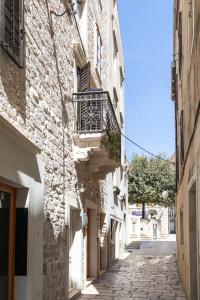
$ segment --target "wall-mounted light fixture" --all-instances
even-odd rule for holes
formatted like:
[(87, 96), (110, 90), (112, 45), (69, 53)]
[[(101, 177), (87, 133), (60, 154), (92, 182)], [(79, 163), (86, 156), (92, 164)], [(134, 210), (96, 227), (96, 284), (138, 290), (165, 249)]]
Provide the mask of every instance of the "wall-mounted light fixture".
[(87, 213), (83, 212), (81, 212), (82, 223), (82, 227), (86, 227), (88, 224), (88, 217)]
[(117, 194), (115, 195), (119, 195), (120, 193), (120, 188), (117, 186), (113, 186), (113, 192)]

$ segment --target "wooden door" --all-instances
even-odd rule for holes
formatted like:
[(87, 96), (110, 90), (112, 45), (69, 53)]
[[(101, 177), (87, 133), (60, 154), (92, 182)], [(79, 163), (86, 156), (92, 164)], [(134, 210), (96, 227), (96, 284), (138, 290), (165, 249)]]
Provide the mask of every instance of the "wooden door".
[(14, 300), (14, 267), (15, 263), (14, 259), (15, 255), (15, 208), (16, 207), (15, 202), (15, 193), (14, 189), (4, 184), (0, 183), (0, 300)]
[(91, 236), (91, 231), (90, 233), (91, 227), (91, 218), (90, 214), (91, 210), (89, 208), (87, 211), (88, 218), (87, 233), (87, 277), (90, 277), (90, 255), (91, 255), (90, 250), (91, 244), (90, 246), (91, 240), (90, 242)]

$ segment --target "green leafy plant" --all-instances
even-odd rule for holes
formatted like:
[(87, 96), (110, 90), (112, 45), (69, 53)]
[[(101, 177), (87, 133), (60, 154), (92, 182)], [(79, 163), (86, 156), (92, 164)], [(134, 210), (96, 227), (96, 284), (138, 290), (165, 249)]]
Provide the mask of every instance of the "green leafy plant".
[(108, 132), (108, 139), (106, 143), (106, 147), (108, 150), (110, 154), (110, 157), (115, 158), (116, 158), (120, 159), (121, 153), (121, 137), (120, 133), (112, 131), (110, 132)]
[[(157, 158), (152, 158), (145, 156), (134, 156), (130, 164), (128, 173), (129, 179), (128, 187), (129, 189), (129, 202), (132, 203), (142, 204), (143, 210), (142, 216), (144, 219), (145, 213), (145, 204), (158, 204), (165, 207), (170, 207), (175, 205), (175, 171), (173, 165), (167, 162), (161, 160)], [(162, 196), (162, 191), (168, 191), (168, 196), (166, 200)], [(165, 155), (161, 155), (161, 157), (166, 159)]]

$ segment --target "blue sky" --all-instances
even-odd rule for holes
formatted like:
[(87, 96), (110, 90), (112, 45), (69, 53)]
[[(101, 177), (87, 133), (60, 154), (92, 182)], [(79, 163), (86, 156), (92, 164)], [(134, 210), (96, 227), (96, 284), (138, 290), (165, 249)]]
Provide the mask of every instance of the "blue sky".
[[(126, 135), (145, 148), (156, 154), (164, 152), (170, 157), (174, 151), (174, 106), (170, 96), (171, 90), (170, 84), (171, 77), (172, 45), (173, 13), (173, 0), (118, 0), (118, 4), (125, 61), (126, 93)], [(144, 153), (128, 142), (126, 144), (126, 152), (129, 160), (133, 153)]]

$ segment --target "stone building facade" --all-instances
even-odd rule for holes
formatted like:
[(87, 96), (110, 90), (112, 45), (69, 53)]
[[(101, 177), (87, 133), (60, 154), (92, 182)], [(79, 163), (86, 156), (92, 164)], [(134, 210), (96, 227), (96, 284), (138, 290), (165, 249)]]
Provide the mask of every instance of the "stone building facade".
[(168, 208), (157, 205), (146, 205), (145, 210), (145, 219), (142, 219), (142, 207), (135, 204), (129, 205), (128, 213), (127, 217), (128, 219), (127, 230), (127, 234), (129, 242), (134, 239), (163, 239), (167, 238), (170, 233), (175, 233), (174, 214), (174, 208)]
[[(0, 7), (0, 139), (1, 143), (0, 158), (0, 228), (0, 244), (3, 245), (0, 251), (0, 287), (0, 299), (32, 300), (37, 299), (59, 300), (68, 299), (101, 273), (120, 255), (125, 243), (124, 239), (127, 198), (127, 181), (123, 139), (120, 132), (124, 130), (124, 65), (116, 0), (83, 0), (79, 1), (31, 0), (10, 1), (3, 0)], [(3, 233), (9, 231), (7, 235)]]
[(200, 80), (199, 76), (200, 62), (200, 37), (199, 33), (200, 11), (200, 2), (197, 0), (185, 1), (176, 0), (174, 3), (174, 60), (172, 66), (172, 97), (175, 103), (176, 121), (176, 144), (177, 188), (177, 256), (180, 273), (182, 278), (187, 295), (187, 299), (200, 299), (200, 250), (199, 246), (200, 236), (199, 237), (200, 227), (199, 219), (200, 211), (200, 193), (199, 189), (200, 183), (199, 179), (200, 169), (199, 163), (200, 161), (200, 144), (199, 140), (200, 132), (200, 124), (199, 120), (200, 110)]

